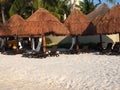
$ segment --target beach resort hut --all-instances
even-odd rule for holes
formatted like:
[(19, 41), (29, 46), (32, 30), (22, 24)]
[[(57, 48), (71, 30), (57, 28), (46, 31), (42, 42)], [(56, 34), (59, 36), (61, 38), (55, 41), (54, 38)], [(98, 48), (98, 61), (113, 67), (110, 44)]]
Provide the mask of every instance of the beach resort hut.
[(4, 24), (0, 23), (0, 37), (4, 37), (9, 35), (11, 33), (7, 31), (9, 30), (8, 29)]
[(101, 22), (100, 21), (104, 15), (108, 12), (109, 12), (110, 8), (106, 5), (108, 4), (103, 3), (105, 4), (100, 5), (97, 9), (93, 10), (92, 12), (87, 15), (87, 16), (93, 23), (96, 28), (96, 35), (99, 35), (100, 39), (100, 42), (102, 42), (102, 30), (100, 29), (98, 29), (102, 27), (97, 28), (97, 26), (95, 26), (99, 23), (97, 22)]
[(102, 34), (107, 34), (120, 33), (120, 21), (119, 23), (120, 19), (120, 5), (115, 5), (115, 7), (114, 5), (108, 13), (106, 13), (106, 14), (102, 19), (97, 25), (97, 29), (98, 28), (102, 30)]
[[(46, 45), (45, 40), (45, 34), (51, 34), (60, 35), (64, 35), (69, 34), (69, 33), (68, 29), (63, 25), (65, 24), (63, 24), (53, 15), (48, 11), (45, 9), (41, 8), (39, 9), (35, 12), (27, 19), (25, 23), (23, 23), (23, 24), (18, 31), (18, 35), (20, 36), (25, 35), (33, 36), (40, 35), (42, 34), (43, 36), (43, 47), (47, 46)], [(46, 52), (46, 50), (44, 47), (43, 51)]]
[(8, 39), (5, 37), (10, 35), (10, 32), (8, 32), (9, 30), (8, 29), (4, 24), (0, 23), (0, 49), (3, 50), (3, 45), (4, 47), (7, 43), (6, 40)]
[(16, 36), (17, 34), (17, 32), (19, 28), (20, 24), (21, 24), (25, 21), (20, 15), (16, 14), (12, 16), (11, 16), (9, 20), (5, 23), (5, 26), (9, 29), (10, 35), (11, 36)]
[(14, 15), (9, 18), (9, 19), (5, 24), (5, 25), (8, 29), (7, 33), (8, 31), (9, 33), (9, 37), (15, 37), (15, 40), (13, 40), (14, 48), (15, 46), (18, 50), (18, 37), (17, 32), (18, 34), (17, 30), (18, 31), (20, 25), (25, 21), (20, 15), (16, 14), (14, 14)]
[(106, 5), (108, 4), (103, 3), (105, 4), (100, 5), (97, 9), (94, 10), (86, 16), (92, 21), (98, 16), (102, 16), (102, 17), (111, 9)]
[(88, 35), (95, 34), (95, 29), (92, 23), (91, 22), (80, 10), (74, 9), (71, 13), (67, 18), (64, 23), (70, 32), (70, 33), (72, 36), (76, 36), (76, 41), (75, 39), (76, 43), (75, 46), (76, 44), (76, 49), (79, 49), (78, 44), (78, 35)]

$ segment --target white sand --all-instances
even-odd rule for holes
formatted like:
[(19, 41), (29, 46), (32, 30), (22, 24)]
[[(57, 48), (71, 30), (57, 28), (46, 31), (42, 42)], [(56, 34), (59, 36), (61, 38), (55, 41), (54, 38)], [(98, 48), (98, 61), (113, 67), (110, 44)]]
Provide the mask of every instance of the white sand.
[(10, 56), (6, 55), (1, 55), (0, 53), (0, 90), (120, 90), (120, 56), (115, 56), (99, 55), (95, 55), (91, 53), (91, 54), (68, 55), (61, 55), (58, 57), (48, 57), (44, 59), (33, 59), (25, 58), (21, 57), (21, 55)]

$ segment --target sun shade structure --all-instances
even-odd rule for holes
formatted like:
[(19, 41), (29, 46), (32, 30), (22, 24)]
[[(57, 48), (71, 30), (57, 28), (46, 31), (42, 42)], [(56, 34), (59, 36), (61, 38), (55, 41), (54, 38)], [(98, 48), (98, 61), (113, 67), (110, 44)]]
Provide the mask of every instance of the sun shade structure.
[(116, 5), (114, 6), (113, 6), (109, 12), (105, 15), (99, 23), (98, 22), (97, 28), (100, 28), (102, 30), (102, 34), (107, 34), (120, 33), (120, 5)]
[(50, 32), (49, 31), (45, 26), (44, 22), (40, 21), (26, 21), (22, 24), (21, 24), (18, 30), (18, 36), (21, 37), (27, 37), (32, 36), (36, 37), (41, 35), (42, 34)]
[(54, 16), (48, 11), (45, 9), (41, 8), (39, 9), (30, 16), (26, 21), (27, 22), (24, 22), (18, 31), (18, 35), (38, 35), (42, 34), (49, 33), (60, 35), (65, 35), (69, 34), (69, 32), (67, 28)]
[(103, 30), (100, 30), (103, 28), (98, 26), (98, 25), (102, 19), (104, 17), (100, 15), (99, 15), (92, 21), (96, 29), (96, 34), (102, 34), (103, 32)]
[(10, 34), (9, 30), (4, 24), (0, 23), (0, 37), (9, 36)]
[(71, 35), (88, 35), (95, 34), (95, 29), (93, 24), (92, 23), (80, 10), (74, 9), (65, 21), (64, 23), (70, 32)]
[(16, 14), (12, 16), (11, 16), (9, 20), (5, 23), (5, 26), (10, 30), (7, 32), (10, 32), (10, 36), (17, 35), (17, 31), (18, 31), (20, 25), (25, 21), (20, 15)]
[(99, 16), (104, 16), (108, 11), (109, 13), (110, 8), (106, 5), (108, 4), (103, 3), (105, 4), (103, 4), (93, 11), (86, 16), (92, 21), (98, 16), (101, 15)]

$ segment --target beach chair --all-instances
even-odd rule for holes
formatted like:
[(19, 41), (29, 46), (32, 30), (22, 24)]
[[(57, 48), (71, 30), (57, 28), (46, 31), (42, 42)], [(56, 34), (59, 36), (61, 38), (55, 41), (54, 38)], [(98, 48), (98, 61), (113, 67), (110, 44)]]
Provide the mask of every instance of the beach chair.
[(22, 56), (24, 57), (33, 58), (46, 58), (47, 56), (47, 54), (43, 53), (41, 50), (42, 38), (39, 38), (38, 44), (36, 49), (31, 51), (27, 51), (25, 54), (24, 52)]
[(113, 43), (108, 43), (106, 49), (103, 49), (101, 52), (101, 54), (108, 54), (109, 55), (111, 53), (112, 49)]
[(114, 46), (113, 47), (112, 51), (111, 51), (110, 55), (119, 55), (120, 53), (120, 42), (116, 42)]
[(81, 53), (87, 53), (91, 50), (89, 50), (89, 46), (88, 45), (84, 45), (86, 46), (83, 46), (81, 50), (80, 49)]
[(59, 51), (56, 49), (59, 48), (55, 45), (56, 46), (52, 46), (52, 49), (48, 51), (48, 55), (51, 56), (59, 56)]
[(100, 43), (97, 43), (95, 50), (99, 52), (100, 52), (104, 49), (103, 48), (102, 42), (98, 42)]

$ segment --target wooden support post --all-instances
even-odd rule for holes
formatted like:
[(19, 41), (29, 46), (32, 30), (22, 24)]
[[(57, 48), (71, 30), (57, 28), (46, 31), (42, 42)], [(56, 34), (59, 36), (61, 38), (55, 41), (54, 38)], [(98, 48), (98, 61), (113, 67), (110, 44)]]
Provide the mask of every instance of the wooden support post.
[(43, 52), (46, 53), (46, 37), (47, 36), (43, 35)]

